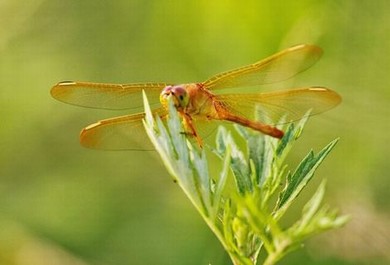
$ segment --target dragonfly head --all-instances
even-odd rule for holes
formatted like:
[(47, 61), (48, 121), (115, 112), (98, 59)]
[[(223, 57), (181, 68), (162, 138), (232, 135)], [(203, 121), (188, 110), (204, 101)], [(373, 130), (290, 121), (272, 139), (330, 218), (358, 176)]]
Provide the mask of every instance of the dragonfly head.
[(164, 107), (168, 107), (168, 98), (171, 97), (176, 108), (179, 109), (184, 109), (188, 104), (189, 100), (189, 96), (186, 89), (183, 85), (177, 85), (175, 86), (166, 86), (163, 90), (160, 95), (160, 101)]

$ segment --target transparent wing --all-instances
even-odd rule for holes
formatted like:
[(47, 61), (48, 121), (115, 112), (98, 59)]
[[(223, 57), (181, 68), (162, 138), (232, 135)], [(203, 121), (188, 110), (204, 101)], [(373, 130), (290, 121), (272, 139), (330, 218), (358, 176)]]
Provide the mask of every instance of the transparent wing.
[(85, 107), (107, 109), (127, 109), (140, 110), (143, 105), (141, 90), (145, 90), (151, 105), (151, 107), (156, 107), (159, 103), (159, 96), (166, 84), (162, 83), (151, 83), (129, 84), (115, 84), (97, 83), (83, 82), (66, 81), (56, 84), (51, 90), (51, 95), (56, 99), (63, 102), (71, 104)]
[(253, 120), (257, 118), (265, 122), (269, 122), (275, 124), (279, 123), (282, 117), (288, 122), (297, 120), (303, 117), (308, 110), (311, 110), (311, 116), (328, 110), (338, 105), (341, 101), (340, 95), (330, 89), (321, 87), (311, 87), (309, 88), (301, 88), (285, 90), (267, 93), (251, 94), (235, 94), (217, 95), (216, 100), (226, 107), (226, 111), (229, 111), (247, 118)]
[(214, 90), (227, 88), (240, 87), (244, 87), (274, 83), (288, 79), (312, 66), (322, 55), (322, 49), (317, 46), (311, 45), (299, 45), (287, 49), (273, 55), (265, 59), (253, 64), (218, 74), (210, 78), (203, 83), (206, 89)]
[[(85, 147), (94, 149), (109, 150), (155, 150), (146, 134), (142, 121), (145, 117), (145, 113), (139, 113), (137, 114), (129, 115), (103, 120), (90, 125), (82, 130), (80, 134), (80, 143)], [(160, 115), (161, 118), (165, 119), (166, 113), (164, 109), (160, 108), (152, 112), (155, 114)]]

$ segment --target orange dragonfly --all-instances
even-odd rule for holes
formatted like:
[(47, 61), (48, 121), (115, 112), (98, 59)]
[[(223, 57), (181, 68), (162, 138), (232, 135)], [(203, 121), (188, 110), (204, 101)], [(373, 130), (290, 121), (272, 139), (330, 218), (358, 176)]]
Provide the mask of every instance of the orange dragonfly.
[[(112, 84), (66, 81), (56, 84), (51, 90), (51, 94), (54, 98), (67, 103), (85, 107), (107, 109), (128, 110), (139, 113), (103, 120), (88, 126), (81, 131), (80, 141), (83, 146), (96, 149), (117, 150), (154, 150), (144, 131), (142, 121), (145, 115), (141, 110), (143, 104), (141, 91), (145, 90), (154, 114), (159, 116), (163, 119), (167, 119), (167, 99), (171, 97), (177, 110), (182, 118), (185, 132), (188, 136), (194, 138), (202, 147), (202, 139), (198, 132), (210, 125), (215, 126), (217, 121), (227, 121), (239, 124), (273, 137), (282, 138), (284, 133), (275, 126), (282, 116), (292, 121), (299, 119), (311, 108), (311, 115), (318, 114), (336, 106), (341, 102), (341, 97), (335, 92), (325, 87), (305, 87), (271, 92), (218, 94), (222, 89), (235, 88), (239, 93), (241, 88), (274, 83), (288, 79), (312, 66), (321, 57), (322, 49), (314, 45), (299, 45), (284, 50), (256, 63), (215, 75), (203, 82), (176, 85), (164, 83), (148, 83)], [(271, 125), (256, 120), (255, 116), (275, 123)]]

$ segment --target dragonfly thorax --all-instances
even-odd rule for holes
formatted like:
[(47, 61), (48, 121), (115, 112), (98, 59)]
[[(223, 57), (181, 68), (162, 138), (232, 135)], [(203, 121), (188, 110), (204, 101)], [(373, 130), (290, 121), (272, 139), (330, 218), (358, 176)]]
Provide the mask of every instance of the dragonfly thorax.
[(163, 90), (160, 95), (160, 101), (162, 105), (166, 108), (167, 108), (168, 104), (168, 98), (170, 98), (171, 97), (176, 108), (181, 109), (183, 109), (187, 107), (189, 100), (189, 96), (187, 91), (184, 85), (177, 85), (173, 86), (166, 86)]

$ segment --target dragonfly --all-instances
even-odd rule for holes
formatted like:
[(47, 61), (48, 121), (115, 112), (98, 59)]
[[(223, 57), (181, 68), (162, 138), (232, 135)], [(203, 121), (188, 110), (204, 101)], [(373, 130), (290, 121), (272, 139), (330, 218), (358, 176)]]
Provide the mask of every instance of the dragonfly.
[(146, 92), (153, 114), (159, 116), (163, 121), (168, 119), (168, 99), (171, 99), (182, 120), (184, 132), (189, 138), (195, 140), (202, 148), (204, 134), (220, 122), (226, 122), (235, 123), (276, 138), (283, 138), (284, 132), (276, 127), (283, 116), (285, 120), (292, 121), (300, 119), (311, 109), (310, 115), (321, 113), (334, 107), (341, 102), (341, 96), (336, 92), (328, 88), (317, 86), (296, 88), (264, 92), (242, 93), (246, 87), (254, 87), (284, 81), (309, 68), (318, 61), (322, 54), (322, 49), (316, 45), (302, 44), (285, 49), (269, 57), (252, 64), (217, 74), (203, 82), (178, 84), (168, 83), (141, 83), (117, 84), (69, 81), (59, 82), (51, 88), (51, 95), (57, 100), (74, 105), (92, 108), (123, 110), (127, 110), (129, 114), (122, 116), (101, 120), (82, 129), (80, 136), (80, 141), (83, 146), (94, 149), (113, 150), (153, 150), (144, 130), (142, 120), (146, 117), (143, 108), (142, 90)]

